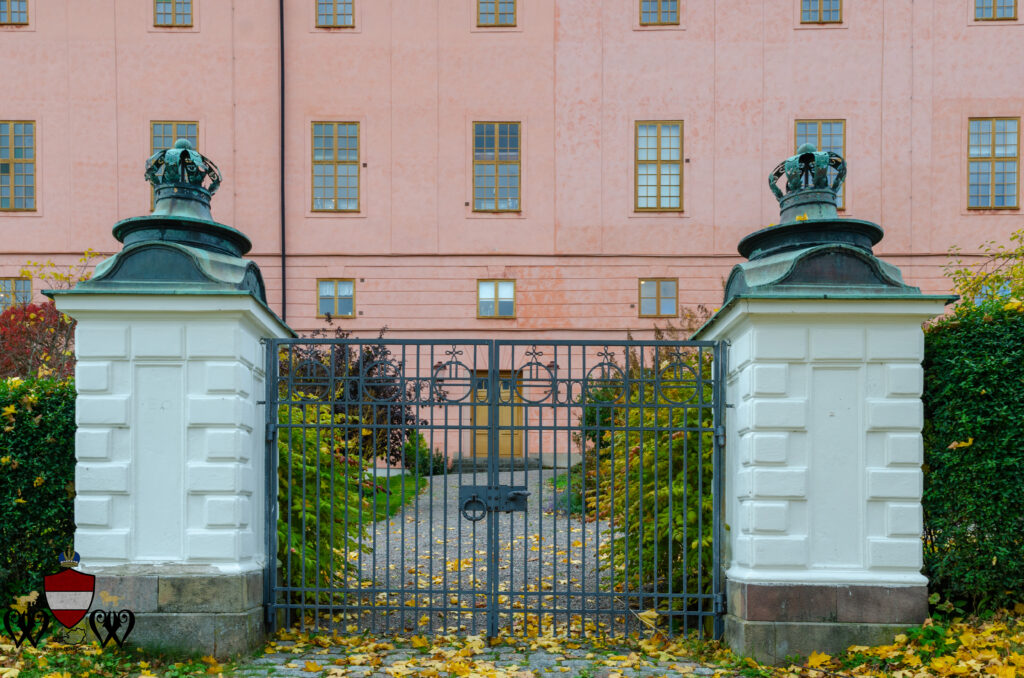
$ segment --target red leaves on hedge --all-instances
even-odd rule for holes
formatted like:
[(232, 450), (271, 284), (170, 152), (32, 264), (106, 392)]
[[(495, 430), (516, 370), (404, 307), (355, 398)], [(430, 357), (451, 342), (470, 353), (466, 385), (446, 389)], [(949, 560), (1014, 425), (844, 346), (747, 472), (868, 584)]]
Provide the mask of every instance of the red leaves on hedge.
[(16, 305), (0, 313), (0, 378), (12, 377), (49, 376), (60, 378), (72, 375), (74, 370), (73, 339), (75, 322), (57, 310), (52, 300), (41, 304)]

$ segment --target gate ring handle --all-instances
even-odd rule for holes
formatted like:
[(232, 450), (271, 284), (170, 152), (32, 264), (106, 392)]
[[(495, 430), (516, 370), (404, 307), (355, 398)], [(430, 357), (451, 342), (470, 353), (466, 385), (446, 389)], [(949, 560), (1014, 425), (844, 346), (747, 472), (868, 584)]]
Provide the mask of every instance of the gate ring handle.
[(483, 519), (487, 512), (487, 506), (478, 496), (474, 495), (464, 500), (461, 510), (463, 517), (471, 522), (475, 522)]

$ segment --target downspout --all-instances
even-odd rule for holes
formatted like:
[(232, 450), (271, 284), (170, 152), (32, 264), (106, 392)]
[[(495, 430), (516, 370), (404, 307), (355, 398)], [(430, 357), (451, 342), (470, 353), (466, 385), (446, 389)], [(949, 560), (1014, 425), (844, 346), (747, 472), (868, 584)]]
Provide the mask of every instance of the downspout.
[(281, 317), (282, 321), (287, 321), (287, 290), (286, 239), (285, 186), (285, 85), (284, 20), (284, 0), (279, 0), (279, 24), (280, 84), (280, 222), (280, 244), (281, 290)]

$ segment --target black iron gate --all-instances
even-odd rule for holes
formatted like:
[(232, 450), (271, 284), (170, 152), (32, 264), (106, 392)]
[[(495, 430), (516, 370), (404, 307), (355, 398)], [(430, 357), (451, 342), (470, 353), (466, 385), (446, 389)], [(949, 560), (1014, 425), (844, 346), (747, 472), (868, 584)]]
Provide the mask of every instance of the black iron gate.
[(271, 493), (267, 513), (267, 549), (271, 556), (265, 576), (268, 623), (353, 631), (420, 633), (615, 635), (653, 624), (666, 631), (720, 636), (723, 599), (720, 573), (724, 351), (719, 343), (690, 341), (589, 341), (286, 339), (267, 342), (267, 464)]

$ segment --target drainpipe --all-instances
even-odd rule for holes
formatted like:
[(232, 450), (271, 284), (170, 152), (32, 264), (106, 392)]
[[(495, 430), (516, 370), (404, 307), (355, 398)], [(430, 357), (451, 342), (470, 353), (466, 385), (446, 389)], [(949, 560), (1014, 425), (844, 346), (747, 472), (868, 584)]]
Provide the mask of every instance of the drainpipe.
[(280, 237), (281, 297), (281, 317), (282, 321), (287, 321), (287, 275), (286, 252), (285, 179), (285, 85), (284, 20), (284, 0), (279, 0), (279, 24), (280, 84), (280, 222)]

